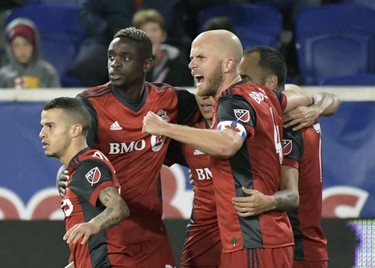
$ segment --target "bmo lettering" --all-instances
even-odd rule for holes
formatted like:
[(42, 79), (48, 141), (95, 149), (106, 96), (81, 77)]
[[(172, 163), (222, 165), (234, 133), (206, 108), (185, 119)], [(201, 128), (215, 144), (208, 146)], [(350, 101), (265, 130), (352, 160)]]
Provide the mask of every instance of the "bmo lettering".
[(145, 140), (141, 139), (142, 140), (133, 141), (128, 144), (124, 143), (109, 143), (110, 148), (109, 149), (109, 154), (122, 154), (131, 152), (135, 150), (138, 151), (142, 150), (145, 148), (145, 144), (146, 144)]
[(205, 168), (201, 169), (195, 169), (196, 171), (198, 180), (205, 180), (212, 179), (212, 173), (209, 168)]

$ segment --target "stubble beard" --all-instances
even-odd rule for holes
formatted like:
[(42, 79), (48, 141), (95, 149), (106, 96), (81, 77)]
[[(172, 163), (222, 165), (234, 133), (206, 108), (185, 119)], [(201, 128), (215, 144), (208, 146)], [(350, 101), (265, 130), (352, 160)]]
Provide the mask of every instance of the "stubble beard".
[(215, 98), (219, 89), (222, 84), (223, 80), (223, 75), (221, 71), (221, 67), (220, 66), (215, 68), (210, 79), (208, 79), (207, 83), (207, 87), (199, 92), (198, 95), (201, 96), (211, 96)]

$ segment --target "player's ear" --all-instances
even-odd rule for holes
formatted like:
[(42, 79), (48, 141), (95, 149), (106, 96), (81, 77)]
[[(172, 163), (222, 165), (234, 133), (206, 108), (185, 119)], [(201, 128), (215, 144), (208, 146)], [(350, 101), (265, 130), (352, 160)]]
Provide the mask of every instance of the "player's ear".
[(233, 69), (234, 67), (235, 69), (235, 59), (233, 58), (226, 58), (228, 59), (224, 59), (223, 64), (224, 64), (223, 69), (224, 67), (224, 73), (226, 73)]
[(80, 124), (76, 124), (72, 125), (71, 129), (71, 133), (73, 137), (76, 137), (82, 134), (83, 130), (83, 126)]
[(273, 90), (278, 88), (278, 79), (276, 75), (269, 75), (268, 77), (267, 75), (265, 82), (265, 86), (271, 89), (273, 89)]
[(150, 70), (152, 69), (153, 65), (153, 59), (151, 58), (149, 58), (145, 60), (143, 68), (144, 72), (145, 73), (146, 73)]

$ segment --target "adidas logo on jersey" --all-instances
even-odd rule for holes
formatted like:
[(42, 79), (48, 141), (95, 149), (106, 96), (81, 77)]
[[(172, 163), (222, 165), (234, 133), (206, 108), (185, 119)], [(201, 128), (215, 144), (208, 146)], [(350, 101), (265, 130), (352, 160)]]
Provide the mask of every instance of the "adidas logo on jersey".
[(201, 151), (197, 149), (196, 149), (193, 154), (194, 155), (202, 155), (205, 154)]
[(122, 128), (118, 122), (116, 121), (110, 126), (110, 130), (122, 130)]

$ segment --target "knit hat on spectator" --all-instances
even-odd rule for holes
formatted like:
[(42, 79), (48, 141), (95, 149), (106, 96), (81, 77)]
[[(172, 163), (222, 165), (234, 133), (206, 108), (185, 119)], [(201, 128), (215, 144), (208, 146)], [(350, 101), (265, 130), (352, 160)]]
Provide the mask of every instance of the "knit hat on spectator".
[(27, 25), (17, 25), (8, 32), (8, 34), (7, 38), (9, 42), (12, 42), (13, 39), (18, 36), (24, 37), (27, 40), (33, 45), (35, 45), (35, 41), (36, 37), (35, 36), (35, 32), (33, 28)]

